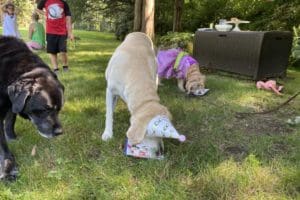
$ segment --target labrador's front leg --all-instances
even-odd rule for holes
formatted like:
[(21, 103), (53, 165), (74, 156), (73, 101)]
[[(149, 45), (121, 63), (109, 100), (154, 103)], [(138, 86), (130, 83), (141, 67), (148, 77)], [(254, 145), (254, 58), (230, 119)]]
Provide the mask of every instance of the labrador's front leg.
[(14, 127), (16, 119), (16, 114), (14, 113), (10, 110), (9, 110), (6, 115), (5, 117), (4, 124), (4, 131), (6, 138), (8, 141), (11, 140), (15, 140), (17, 137), (14, 130)]
[(104, 133), (102, 135), (102, 140), (106, 141), (112, 138), (113, 134), (113, 115), (114, 109), (116, 105), (117, 101), (117, 96), (113, 95), (110, 89), (108, 87), (106, 90), (106, 114), (105, 129)]
[(0, 163), (0, 179), (5, 179), (12, 180), (16, 178), (17, 172), (15, 161), (13, 154), (10, 151), (7, 144), (4, 132), (3, 121), (5, 119), (1, 118), (0, 121)]

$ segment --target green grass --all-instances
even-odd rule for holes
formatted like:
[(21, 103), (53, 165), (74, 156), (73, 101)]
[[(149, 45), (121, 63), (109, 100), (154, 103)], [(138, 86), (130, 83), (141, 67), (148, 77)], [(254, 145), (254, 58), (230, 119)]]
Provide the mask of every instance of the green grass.
[[(181, 144), (173, 140), (165, 140), (165, 159), (161, 161), (136, 159), (123, 156), (122, 149), (130, 116), (124, 103), (118, 102), (114, 118), (114, 139), (109, 142), (101, 142), (101, 134), (104, 129), (105, 111), (105, 83), (104, 72), (108, 61), (118, 43), (112, 34), (93, 32), (75, 31), (76, 35), (81, 38), (75, 49), (71, 48), (69, 53), (70, 63), (70, 73), (60, 73), (59, 77), (65, 87), (66, 102), (60, 116), (64, 129), (64, 135), (51, 140), (40, 137), (29, 121), (18, 118), (16, 129), (19, 139), (10, 143), (10, 148), (16, 157), (20, 174), (15, 182), (0, 183), (0, 199), (73, 199), (181, 199), (300, 199), (300, 125), (292, 126), (285, 123), (288, 119), (300, 115), (300, 96), (279, 111), (264, 115), (259, 115), (237, 118), (236, 112), (262, 111), (277, 105), (299, 90), (300, 80), (300, 71), (290, 68), (287, 79), (279, 80), (285, 87), (285, 95), (281, 97), (266, 91), (257, 91), (254, 82), (207, 72), (207, 87), (211, 89), (208, 95), (200, 98), (188, 98), (177, 89), (175, 80), (164, 81), (165, 85), (159, 88), (160, 101), (168, 107), (173, 116), (173, 123), (179, 131), (187, 135), (188, 142)], [(49, 64), (49, 59), (44, 51), (39, 55)], [(36, 145), (36, 156), (31, 156), (32, 148)], [(27, 32), (23, 29), (22, 34), (25, 38)]]

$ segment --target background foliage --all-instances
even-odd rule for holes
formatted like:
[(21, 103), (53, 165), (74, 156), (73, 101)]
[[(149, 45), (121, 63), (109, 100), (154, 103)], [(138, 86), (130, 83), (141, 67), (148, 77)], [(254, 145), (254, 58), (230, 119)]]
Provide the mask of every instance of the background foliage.
[[(182, 21), (183, 31), (193, 32), (200, 27), (208, 27), (210, 23), (217, 23), (219, 19), (223, 18), (228, 19), (232, 17), (238, 17), (238, 18), (251, 21), (249, 25), (244, 26), (245, 29), (256, 30), (292, 30), (292, 27), (299, 24), (300, 18), (300, 5), (299, 0), (254, 0), (250, 1), (240, 0), (185, 0)], [(106, 27), (100, 25), (94, 27), (98, 30), (104, 30), (108, 28), (110, 30), (117, 30), (122, 29), (131, 30), (132, 26), (134, 5), (134, 0), (127, 0), (123, 1), (119, 0), (100, 0), (102, 1), (90, 0), (85, 2), (78, 0), (67, 1), (71, 4), (72, 10), (76, 10), (76, 22), (85, 23), (102, 23), (109, 18), (111, 25), (112, 26)], [(155, 27), (157, 33), (164, 34), (172, 30), (173, 14), (173, 8), (174, 0), (160, 0), (156, 2)], [(99, 16), (104, 17), (99, 21)]]
[[(292, 31), (293, 26), (297, 27), (300, 23), (300, 4), (299, 0), (254, 0), (250, 1), (240, 0), (185, 0), (184, 3), (182, 17), (182, 24), (183, 32), (194, 32), (197, 28), (204, 27), (209, 27), (209, 23), (217, 23), (219, 19), (229, 19), (233, 17), (251, 21), (251, 24), (242, 25), (242, 29), (251, 30), (288, 30)], [(117, 38), (122, 39), (126, 34), (132, 30), (134, 13), (134, 0), (89, 0), (85, 1), (79, 0), (67, 0), (71, 8), (75, 28), (79, 29), (88, 30), (106, 31), (115, 32)], [(160, 0), (155, 2), (155, 30), (157, 35), (163, 35), (172, 30), (173, 16), (173, 10), (174, 0)], [(19, 25), (27, 27), (30, 21), (30, 17), (35, 7), (35, 0), (13, 0), (20, 9)], [(0, 1), (2, 4), (5, 0)]]
[(300, 67), (300, 25), (297, 27), (293, 27), (294, 35), (293, 45), (292, 52), (291, 61), (292, 65), (296, 67)]

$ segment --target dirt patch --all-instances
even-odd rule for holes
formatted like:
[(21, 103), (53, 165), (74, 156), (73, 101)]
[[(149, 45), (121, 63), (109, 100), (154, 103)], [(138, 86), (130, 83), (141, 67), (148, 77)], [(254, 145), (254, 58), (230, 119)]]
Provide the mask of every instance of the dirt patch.
[(232, 157), (235, 159), (233, 160), (239, 161), (243, 160), (248, 154), (248, 149), (246, 147), (239, 145), (233, 145), (229, 146), (221, 146), (221, 149), (223, 153), (227, 156)]
[(87, 154), (90, 159), (96, 160), (101, 158), (101, 151), (100, 150), (96, 148), (93, 148), (89, 150)]
[(227, 147), (223, 150), (226, 150), (224, 151), (229, 153), (232, 154), (242, 154), (247, 152), (246, 148), (238, 146), (230, 146), (228, 147)]
[(282, 141), (276, 141), (278, 142), (274, 142), (267, 151), (268, 153), (271, 157), (275, 157), (276, 155), (287, 154), (290, 152), (290, 147), (286, 142)]
[(231, 130), (232, 129), (238, 129), (242, 131), (242, 132), (246, 134), (267, 135), (282, 135), (291, 133), (294, 130), (285, 122), (287, 121), (283, 118), (278, 118), (277, 116), (269, 114), (265, 114), (261, 115), (250, 115), (246, 117), (242, 118), (235, 118), (232, 124)]

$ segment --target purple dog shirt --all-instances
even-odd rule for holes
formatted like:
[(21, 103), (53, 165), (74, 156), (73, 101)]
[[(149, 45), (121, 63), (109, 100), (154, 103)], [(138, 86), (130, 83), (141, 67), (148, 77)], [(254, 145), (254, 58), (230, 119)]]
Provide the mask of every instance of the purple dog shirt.
[(159, 51), (157, 55), (158, 66), (157, 73), (160, 78), (168, 78), (166, 79), (172, 78), (185, 79), (187, 70), (190, 66), (194, 64), (198, 64), (198, 63), (195, 59), (188, 55), (182, 57), (177, 68), (178, 69), (174, 69), (174, 65), (177, 57), (180, 52), (183, 50), (179, 49), (171, 49), (167, 50)]

